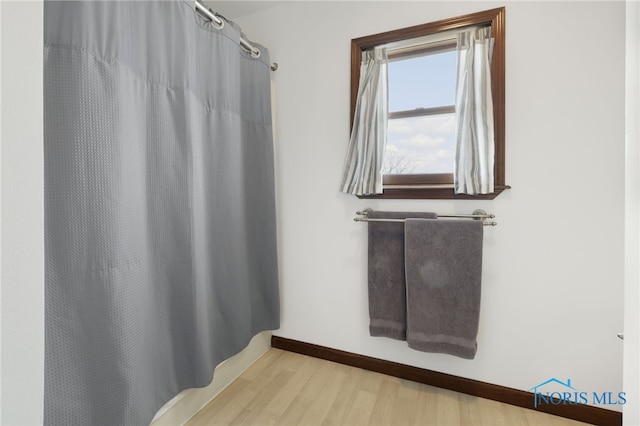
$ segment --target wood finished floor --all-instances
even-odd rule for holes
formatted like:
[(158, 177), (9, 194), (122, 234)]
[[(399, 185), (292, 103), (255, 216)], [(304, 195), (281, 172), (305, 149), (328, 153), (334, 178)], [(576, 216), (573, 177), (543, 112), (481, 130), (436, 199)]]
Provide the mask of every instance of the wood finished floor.
[(435, 425), (439, 426), (454, 425), (502, 425), (511, 426), (528, 425), (553, 426), (585, 425), (580, 422), (417, 383), (278, 349), (271, 349), (243, 373), (188, 422), (186, 426), (205, 425), (347, 425), (351, 426), (364, 425)]

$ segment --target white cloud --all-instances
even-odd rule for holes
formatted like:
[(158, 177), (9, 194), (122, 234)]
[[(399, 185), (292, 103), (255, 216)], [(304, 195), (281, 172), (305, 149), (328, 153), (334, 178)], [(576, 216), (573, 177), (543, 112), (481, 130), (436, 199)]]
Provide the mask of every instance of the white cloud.
[(407, 140), (407, 145), (411, 146), (420, 147), (436, 147), (446, 143), (446, 139), (442, 137), (434, 137), (428, 134), (417, 134), (411, 138)]
[(387, 151), (386, 152), (389, 156), (389, 164), (406, 164), (405, 173), (443, 173), (452, 171), (454, 152), (455, 118), (453, 114), (395, 120), (389, 120)]
[(454, 154), (455, 153), (451, 150), (447, 149), (448, 150), (439, 150), (435, 153), (436, 157), (441, 158), (453, 158)]
[(415, 132), (415, 126), (410, 121), (401, 119), (399, 120), (389, 120), (387, 129), (388, 133), (403, 133), (403, 134)]

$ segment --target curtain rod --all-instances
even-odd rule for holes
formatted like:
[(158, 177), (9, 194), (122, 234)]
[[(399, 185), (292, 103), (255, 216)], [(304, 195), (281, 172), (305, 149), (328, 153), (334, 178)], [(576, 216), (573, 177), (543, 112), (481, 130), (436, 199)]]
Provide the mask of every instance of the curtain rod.
[[(198, 0), (195, 0), (195, 9), (200, 15), (214, 23), (217, 29), (224, 29), (225, 21), (219, 17), (209, 8), (205, 4)], [(243, 49), (250, 53), (253, 58), (259, 58), (261, 54), (260, 50), (251, 44), (248, 40), (241, 36), (240, 40), (240, 44)], [(273, 71), (277, 70), (278, 64), (273, 62), (270, 66), (271, 70)]]
[[(486, 221), (486, 219), (491, 219), (495, 218), (495, 215), (486, 213), (487, 212), (481, 209), (477, 209), (471, 214), (437, 214), (438, 218), (442, 217), (453, 218), (469, 218), (474, 219), (481, 220), (484, 226), (497, 226), (497, 223), (494, 221)], [(357, 211), (356, 214), (360, 216), (353, 219), (357, 222), (389, 222), (402, 223), (406, 221), (406, 219), (396, 219), (374, 218), (368, 218), (368, 211)]]

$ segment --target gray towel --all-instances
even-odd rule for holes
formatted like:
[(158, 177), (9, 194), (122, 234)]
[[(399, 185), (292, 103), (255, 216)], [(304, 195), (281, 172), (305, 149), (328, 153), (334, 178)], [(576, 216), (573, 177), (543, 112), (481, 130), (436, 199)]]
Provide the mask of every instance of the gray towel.
[[(406, 311), (404, 243), (404, 223), (374, 222), (368, 222), (368, 283), (370, 326), (370, 335), (386, 337), (401, 340), (406, 340)], [(433, 213), (389, 212), (373, 211), (369, 210), (368, 218), (385, 218), (404, 219), (408, 217), (415, 217), (436, 219), (437, 215)]]
[(483, 225), (480, 221), (408, 219), (405, 224), (405, 248), (407, 299), (407, 342), (409, 347), (426, 352), (444, 353), (472, 360), (476, 355), (481, 286)]

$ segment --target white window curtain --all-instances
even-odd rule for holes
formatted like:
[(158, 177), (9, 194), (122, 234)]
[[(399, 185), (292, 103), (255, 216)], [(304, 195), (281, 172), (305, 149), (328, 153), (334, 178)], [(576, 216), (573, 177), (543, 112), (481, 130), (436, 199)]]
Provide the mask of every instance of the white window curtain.
[(370, 51), (363, 52), (361, 66), (359, 86), (353, 125), (340, 190), (346, 193), (357, 195), (379, 194), (383, 192), (382, 178), (382, 164), (387, 135), (388, 91), (387, 73), (388, 65), (387, 53), (385, 48), (380, 47)]
[(470, 195), (492, 193), (494, 189), (494, 129), (493, 106), (491, 87), (491, 69), (490, 65), (494, 40), (490, 36), (490, 26), (459, 33), (457, 43), (458, 71), (457, 75), (456, 106), (457, 136), (454, 172), (454, 193)]

